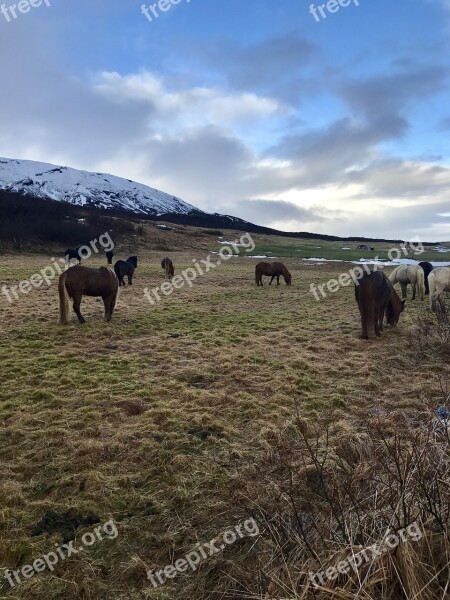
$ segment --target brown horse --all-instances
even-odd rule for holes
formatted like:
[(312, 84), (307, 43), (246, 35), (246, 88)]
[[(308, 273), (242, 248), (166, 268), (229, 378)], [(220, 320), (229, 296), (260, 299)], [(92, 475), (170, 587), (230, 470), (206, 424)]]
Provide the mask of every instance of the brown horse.
[(165, 279), (170, 281), (174, 275), (175, 271), (173, 262), (170, 258), (166, 257), (162, 260), (161, 265), (161, 267), (164, 269), (165, 273)]
[(68, 324), (69, 314), (69, 299), (73, 299), (73, 309), (77, 316), (80, 323), (86, 323), (80, 311), (82, 295), (98, 297), (102, 297), (105, 309), (105, 319), (108, 323), (112, 316), (116, 303), (119, 285), (117, 277), (111, 270), (106, 267), (95, 269), (82, 266), (74, 266), (60, 275), (59, 282), (59, 289), (60, 309), (59, 324)]
[(287, 285), (291, 285), (291, 275), (283, 263), (278, 262), (270, 263), (265, 262), (261, 262), (256, 265), (255, 270), (255, 281), (257, 286), (263, 286), (262, 279), (263, 276), (271, 276), (270, 285), (276, 276), (277, 281), (277, 285), (279, 285), (279, 279), (282, 274)]
[(358, 304), (361, 317), (362, 331), (362, 337), (367, 340), (372, 335), (380, 336), (383, 329), (383, 323), (385, 312), (387, 312), (387, 320), (388, 324), (394, 326), (398, 323), (401, 311), (403, 313), (405, 301), (400, 299), (392, 284), (386, 276), (381, 272), (377, 271), (370, 273), (365, 273), (361, 279), (355, 285), (355, 298)]

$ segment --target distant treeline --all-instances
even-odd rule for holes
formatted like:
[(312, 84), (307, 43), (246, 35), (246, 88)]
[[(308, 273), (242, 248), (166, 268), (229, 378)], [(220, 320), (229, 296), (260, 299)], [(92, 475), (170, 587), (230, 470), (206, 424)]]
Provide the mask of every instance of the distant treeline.
[(0, 190), (0, 243), (2, 247), (22, 251), (31, 250), (36, 242), (41, 246), (46, 243), (63, 247), (74, 247), (88, 243), (103, 233), (109, 231), (117, 238), (133, 234), (135, 230), (135, 223), (130, 219), (114, 218), (113, 213), (90, 208), (88, 209), (67, 203), (37, 198)]

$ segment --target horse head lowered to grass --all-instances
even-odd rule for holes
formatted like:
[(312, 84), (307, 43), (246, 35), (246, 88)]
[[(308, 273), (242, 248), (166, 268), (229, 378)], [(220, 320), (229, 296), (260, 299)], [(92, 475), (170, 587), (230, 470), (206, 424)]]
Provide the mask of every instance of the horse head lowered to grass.
[(59, 282), (59, 292), (60, 308), (59, 323), (64, 325), (68, 324), (69, 316), (69, 300), (73, 299), (73, 309), (77, 316), (80, 323), (85, 323), (85, 320), (80, 311), (81, 300), (83, 295), (98, 297), (102, 297), (105, 310), (105, 321), (110, 322), (115, 307), (119, 288), (118, 280), (114, 272), (106, 267), (95, 269), (82, 266), (74, 266), (60, 275)]
[(379, 271), (376, 271), (368, 274), (366, 272), (355, 285), (355, 298), (357, 302), (361, 317), (362, 331), (362, 338), (367, 339), (374, 334), (379, 337), (383, 329), (383, 321), (386, 312), (388, 325), (396, 326), (404, 309), (405, 301), (400, 299), (392, 284), (385, 274)]
[(277, 285), (279, 285), (279, 279), (281, 275), (283, 276), (285, 281), (287, 285), (291, 285), (292, 280), (291, 275), (283, 263), (279, 262), (270, 263), (266, 262), (261, 262), (256, 265), (255, 270), (255, 281), (257, 286), (263, 286), (262, 279), (263, 276), (271, 276), (270, 285), (276, 276), (277, 281)]

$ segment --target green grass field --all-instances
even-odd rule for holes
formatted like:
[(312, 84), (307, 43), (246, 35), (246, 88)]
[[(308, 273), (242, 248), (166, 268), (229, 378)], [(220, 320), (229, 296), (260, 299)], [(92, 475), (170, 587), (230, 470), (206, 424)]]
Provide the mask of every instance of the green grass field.
[[(406, 243), (407, 254), (398, 246), (387, 243), (367, 243), (374, 247), (374, 251), (363, 251), (355, 249), (360, 242), (342, 242), (319, 240), (306, 240), (273, 236), (265, 236), (255, 235), (256, 247), (252, 254), (282, 257), (301, 258), (320, 258), (347, 261), (358, 261), (362, 259), (373, 259), (377, 256), (381, 261), (389, 260), (388, 255), (389, 251), (394, 248), (398, 249), (402, 258), (411, 258), (419, 260), (436, 261), (450, 261), (450, 254), (435, 251), (433, 247), (426, 246), (423, 253), (415, 254), (414, 248)], [(450, 248), (450, 244), (445, 244), (441, 247)], [(397, 256), (394, 252), (392, 256)]]
[[(269, 487), (256, 491), (258, 482), (270, 472), (267, 461), (275, 451), (275, 439), (295, 430), (298, 417), (306, 423), (333, 422), (332, 440), (360, 435), (367, 430), (367, 418), (382, 414), (391, 422), (427, 422), (433, 406), (443, 402), (442, 381), (447, 382), (450, 368), (445, 354), (419, 354), (411, 344), (417, 315), (427, 315), (425, 302), (409, 302), (398, 327), (369, 342), (360, 339), (360, 321), (352, 287), (343, 288), (318, 303), (309, 291), (310, 283), (323, 283), (349, 267), (336, 262), (320, 265), (302, 263), (294, 252), (336, 258), (340, 249), (334, 244), (304, 244), (295, 239), (257, 239), (254, 253), (289, 257), (284, 261), (293, 274), (293, 286), (254, 286), (254, 258), (234, 258), (153, 306), (144, 298), (144, 288), (162, 284), (161, 253), (142, 248), (134, 285), (122, 289), (112, 323), (103, 323), (101, 301), (85, 297), (81, 307), (88, 324), (79, 326), (73, 314), (69, 327), (57, 326), (57, 285), (33, 290), (10, 305), (0, 296), (0, 392), (0, 503), (0, 568), (21, 569), (63, 542), (62, 528), (32, 536), (33, 529), (48, 511), (96, 516), (101, 523), (113, 518), (118, 530), (117, 538), (104, 540), (58, 563), (53, 571), (38, 573), (12, 588), (4, 578), (0, 588), (0, 598), (12, 600), (161, 600), (231, 598), (301, 598), (297, 589), (267, 588), (269, 530), (262, 527), (259, 538), (244, 537), (202, 563), (195, 572), (190, 570), (156, 588), (146, 577), (147, 570), (159, 570), (250, 517), (260, 507), (270, 508)], [(44, 255), (4, 256), (0, 268), (0, 282), (10, 285), (29, 277), (49, 262)], [(177, 273), (206, 255), (204, 247), (174, 253)], [(82, 526), (75, 530), (75, 545), (80, 547), (82, 535), (94, 526)], [(98, 266), (104, 262), (96, 257), (90, 264)], [(361, 257), (351, 252), (345, 259)], [(278, 565), (277, 553), (270, 559)]]

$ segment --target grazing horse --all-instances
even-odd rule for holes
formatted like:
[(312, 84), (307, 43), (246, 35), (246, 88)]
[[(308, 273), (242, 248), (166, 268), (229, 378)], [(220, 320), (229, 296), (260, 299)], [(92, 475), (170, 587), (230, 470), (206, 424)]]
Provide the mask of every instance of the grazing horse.
[(80, 248), (77, 248), (73, 249), (67, 249), (64, 254), (65, 254), (65, 259), (67, 264), (69, 263), (71, 259), (76, 259), (78, 262), (78, 264), (82, 264), (81, 263), (82, 258), (79, 252)]
[(431, 272), (434, 268), (432, 264), (426, 261), (422, 261), (424, 262), (419, 262), (419, 266), (421, 266), (424, 272), (425, 282), (425, 295), (429, 295), (429, 288), (428, 277)]
[(424, 301), (425, 281), (425, 276), (422, 267), (415, 265), (402, 265), (397, 267), (396, 267), (389, 277), (390, 282), (394, 285), (400, 283), (402, 291), (402, 298), (407, 298), (407, 286), (409, 282), (412, 285), (413, 291), (412, 301), (416, 296), (416, 288), (419, 295), (420, 300)]
[(112, 264), (112, 260), (114, 255), (113, 251), (110, 250), (105, 252), (105, 255), (107, 259), (107, 263), (110, 265)]
[(440, 267), (434, 269), (429, 275), (428, 282), (429, 280), (430, 300), (430, 309), (436, 312), (437, 304), (437, 300), (439, 303), (439, 307), (442, 312), (445, 312), (445, 306), (443, 296), (444, 292), (450, 292), (450, 267)]
[(164, 269), (165, 273), (165, 279), (170, 281), (174, 275), (175, 271), (173, 262), (170, 258), (166, 257), (162, 260), (161, 265), (161, 267)]
[(276, 276), (277, 281), (277, 285), (279, 285), (279, 279), (282, 274), (286, 284), (291, 286), (291, 275), (283, 263), (278, 262), (270, 263), (265, 262), (261, 262), (256, 265), (255, 270), (255, 281), (257, 286), (263, 286), (262, 279), (263, 276), (271, 276), (270, 285)]
[(383, 323), (385, 312), (387, 313), (387, 320), (388, 324), (394, 326), (398, 323), (401, 311), (403, 313), (405, 301), (400, 299), (392, 284), (383, 272), (377, 271), (367, 274), (366, 272), (360, 280), (355, 284), (355, 298), (357, 302), (361, 317), (362, 331), (362, 337), (367, 340), (374, 332), (376, 336), (380, 336), (383, 329)]
[(132, 279), (134, 271), (137, 267), (137, 256), (132, 256), (125, 261), (121, 260), (117, 261), (114, 266), (114, 270), (117, 276), (119, 282), (119, 286), (125, 285), (124, 279), (125, 275), (128, 277), (128, 284), (132, 286)]
[(83, 295), (98, 297), (102, 297), (105, 309), (105, 319), (108, 323), (112, 316), (116, 303), (118, 292), (118, 281), (116, 276), (111, 270), (106, 267), (102, 267), (99, 269), (94, 269), (82, 266), (75, 266), (61, 274), (59, 281), (59, 291), (60, 309), (59, 324), (68, 324), (69, 314), (69, 299), (73, 299), (73, 309), (77, 316), (80, 323), (86, 323), (80, 311), (81, 300)]

